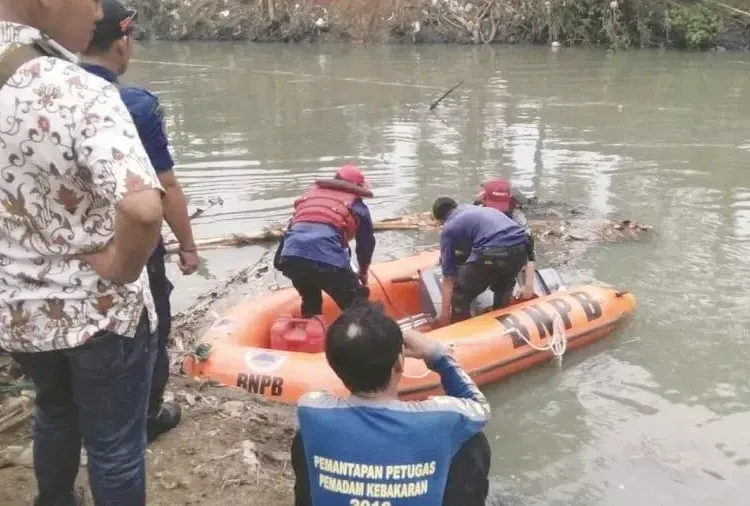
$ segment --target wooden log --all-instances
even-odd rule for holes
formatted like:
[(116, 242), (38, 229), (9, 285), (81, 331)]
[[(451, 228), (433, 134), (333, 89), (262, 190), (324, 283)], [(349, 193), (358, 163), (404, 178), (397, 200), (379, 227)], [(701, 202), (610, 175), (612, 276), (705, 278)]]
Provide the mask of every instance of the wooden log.
[[(652, 230), (652, 227), (630, 220), (578, 220), (570, 221), (559, 219), (548, 219), (546, 220), (530, 220), (529, 223), (538, 240), (547, 241), (569, 241), (602, 240), (609, 242), (621, 240), (638, 240), (648, 231)], [(216, 249), (237, 247), (275, 242), (283, 236), (285, 228), (268, 228), (258, 232), (247, 234), (231, 234), (226, 236), (202, 239), (195, 241), (199, 249)], [(426, 212), (401, 217), (389, 218), (377, 221), (373, 224), (376, 232), (395, 231), (426, 231), (439, 229), (439, 224)], [(175, 241), (171, 240), (166, 243), (167, 253), (177, 253), (179, 248)]]

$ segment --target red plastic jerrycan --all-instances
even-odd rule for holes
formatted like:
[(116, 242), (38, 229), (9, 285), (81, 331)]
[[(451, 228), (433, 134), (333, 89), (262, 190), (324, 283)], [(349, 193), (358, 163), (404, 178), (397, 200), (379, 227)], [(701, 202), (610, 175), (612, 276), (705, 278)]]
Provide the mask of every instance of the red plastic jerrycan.
[(311, 318), (297, 318), (289, 316), (281, 316), (273, 324), (270, 331), (270, 340), (271, 348), (286, 351), (293, 351), (307, 353), (319, 353), (324, 351), (326, 330), (326, 325), (321, 316), (315, 316)]

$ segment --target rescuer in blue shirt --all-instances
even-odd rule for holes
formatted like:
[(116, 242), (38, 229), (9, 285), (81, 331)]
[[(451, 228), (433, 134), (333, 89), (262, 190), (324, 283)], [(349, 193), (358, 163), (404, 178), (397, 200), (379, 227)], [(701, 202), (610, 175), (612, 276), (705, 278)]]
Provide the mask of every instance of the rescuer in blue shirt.
[(482, 189), (475, 200), (473, 205), (481, 205), (499, 210), (523, 227), (526, 234), (527, 246), (527, 262), (525, 268), (524, 284), (522, 288), (521, 299), (530, 299), (533, 295), (533, 286), (536, 267), (535, 246), (534, 235), (521, 208), (530, 203), (530, 199), (512, 186), (508, 180), (499, 178), (488, 181), (482, 185)]
[[(497, 209), (466, 204), (459, 205), (451, 197), (440, 197), (433, 203), (433, 217), (443, 225), (440, 236), (440, 259), (443, 277), (442, 288), (442, 308), (439, 320), (442, 325), (464, 320), (470, 317), (470, 303), (481, 293), (489, 287), (494, 293), (493, 309), (502, 308), (509, 303), (517, 275), (527, 262), (527, 240), (524, 228)], [(456, 255), (458, 251), (468, 252), (465, 262), (457, 266)]]
[[(327, 331), (325, 350), (328, 363), (350, 392), (350, 396), (340, 397), (319, 391), (305, 394), (299, 400), (297, 409), (299, 428), (292, 443), (292, 463), (295, 474), (295, 506), (351, 506), (378, 504), (382, 506), (484, 506), (488, 492), (488, 478), (491, 455), (489, 445), (482, 431), (491, 416), (489, 404), (476, 385), (454, 360), (448, 348), (413, 330), (402, 332), (398, 324), (385, 314), (380, 304), (366, 301), (356, 303), (342, 313)], [(420, 359), (440, 376), (445, 395), (418, 402), (406, 402), (398, 399), (398, 385), (403, 373), (405, 356)]]
[[(326, 292), (343, 311), (357, 300), (367, 299), (368, 272), (376, 242), (370, 212), (362, 198), (373, 197), (361, 169), (352, 165), (345, 165), (337, 170), (334, 178), (319, 180), (299, 198), (294, 203), (294, 212), (287, 230), (277, 250), (274, 266), (290, 279), (302, 299), (301, 314), (304, 319), (322, 314), (322, 291)], [(356, 251), (359, 269), (358, 274), (352, 270), (349, 242), (356, 239)]]
[[(120, 86), (121, 99), (130, 112), (142, 142), (160, 181), (166, 192), (163, 202), (165, 220), (179, 242), (179, 267), (184, 275), (192, 274), (197, 268), (199, 259), (188, 214), (185, 196), (173, 170), (174, 163), (169, 150), (163, 122), (163, 110), (156, 96), (142, 88), (130, 86)], [(173, 286), (166, 275), (165, 264), (166, 253), (163, 240), (160, 240), (147, 265), (151, 290), (158, 317), (158, 350), (152, 380), (147, 431), (148, 442), (179, 424), (181, 412), (178, 403), (164, 403), (163, 398), (169, 375), (168, 339), (171, 328), (171, 308), (169, 299)], [(90, 72), (119, 86), (118, 76), (125, 73), (133, 53), (134, 44), (132, 33), (137, 13), (125, 7), (116, 0), (102, 0), (103, 18), (98, 22), (88, 50), (82, 56), (82, 66)]]

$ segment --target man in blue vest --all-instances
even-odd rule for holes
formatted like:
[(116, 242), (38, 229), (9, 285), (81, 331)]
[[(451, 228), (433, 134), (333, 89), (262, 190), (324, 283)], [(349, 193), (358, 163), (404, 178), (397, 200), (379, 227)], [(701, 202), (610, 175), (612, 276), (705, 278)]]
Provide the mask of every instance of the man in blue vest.
[[(480, 294), (489, 287), (494, 293), (493, 309), (498, 309), (505, 306), (510, 302), (517, 275), (526, 264), (528, 243), (524, 228), (499, 210), (488, 207), (479, 207), (469, 204), (458, 205), (451, 197), (440, 197), (433, 203), (433, 217), (443, 225), (440, 236), (441, 265), (443, 277), (441, 314), (438, 319), (443, 325), (464, 320), (470, 317), (470, 303)], [(456, 256), (459, 251), (469, 252), (462, 265), (457, 265)], [(530, 294), (524, 289), (521, 298), (529, 298)]]
[[(192, 274), (198, 267), (197, 247), (194, 241), (184, 194), (173, 170), (174, 163), (169, 151), (163, 121), (163, 109), (155, 96), (142, 88), (123, 85), (120, 89), (122, 99), (132, 116), (142, 142), (160, 181), (166, 192), (163, 201), (164, 217), (179, 243), (179, 267), (184, 275)], [(158, 351), (156, 356), (150, 397), (147, 433), (149, 442), (178, 424), (181, 417), (180, 406), (175, 403), (164, 403), (163, 398), (169, 374), (168, 339), (171, 328), (171, 310), (169, 298), (173, 287), (165, 274), (165, 248), (161, 238), (147, 265), (151, 290), (158, 315)], [(133, 54), (134, 44), (132, 33), (137, 12), (127, 9), (116, 0), (102, 0), (103, 18), (98, 22), (89, 47), (81, 59), (83, 68), (117, 85), (119, 76), (125, 73)]]
[[(476, 385), (453, 358), (449, 348), (413, 330), (402, 332), (398, 324), (385, 314), (381, 304), (364, 301), (350, 306), (328, 329), (325, 348), (328, 363), (351, 394), (347, 396), (338, 396), (320, 391), (307, 393), (300, 398), (297, 409), (299, 430), (293, 439), (291, 454), (292, 465), (295, 472), (295, 506), (397, 505), (402, 506), (484, 506), (487, 498), (491, 451), (483, 430), (491, 416), (490, 406)], [(426, 366), (439, 375), (445, 394), (420, 401), (401, 401), (398, 397), (398, 386), (404, 372), (405, 356), (423, 360)]]

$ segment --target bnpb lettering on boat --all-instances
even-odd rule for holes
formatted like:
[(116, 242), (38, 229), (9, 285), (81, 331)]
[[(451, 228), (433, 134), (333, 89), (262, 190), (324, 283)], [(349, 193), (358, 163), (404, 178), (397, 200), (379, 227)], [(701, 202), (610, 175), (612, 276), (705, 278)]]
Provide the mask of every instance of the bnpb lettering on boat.
[[(567, 298), (549, 298), (545, 303), (552, 307), (561, 318), (566, 331), (573, 327), (570, 314), (573, 309), (570, 298), (580, 306), (589, 322), (600, 318), (603, 313), (601, 304), (588, 293), (584, 291), (577, 291), (568, 294)], [(518, 316), (512, 313), (501, 314), (496, 318), (504, 327), (511, 337), (514, 348), (518, 348), (527, 344), (523, 337), (527, 340), (531, 340), (531, 334), (527, 326), (523, 324)], [(553, 334), (553, 317), (538, 304), (531, 304), (522, 310), (534, 323), (541, 339), (548, 339)]]
[(260, 374), (253, 374), (239, 373), (237, 376), (236, 386), (254, 394), (277, 396), (281, 396), (283, 392), (283, 377)]

